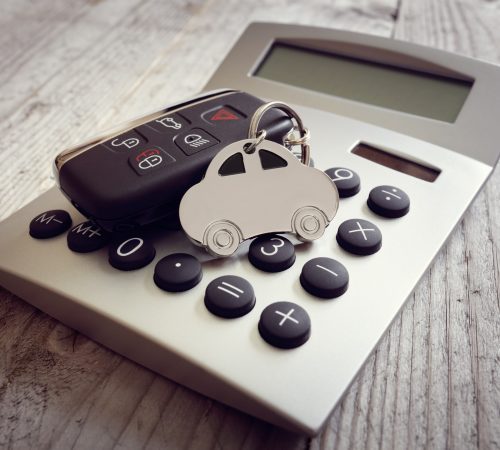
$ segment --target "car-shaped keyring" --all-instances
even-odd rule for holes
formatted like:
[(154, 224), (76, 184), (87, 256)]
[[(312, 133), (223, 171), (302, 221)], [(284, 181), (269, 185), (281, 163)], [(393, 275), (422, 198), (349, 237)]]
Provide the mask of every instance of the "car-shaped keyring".
[(195, 244), (205, 247), (214, 256), (228, 256), (234, 253), (242, 241), (262, 234), (273, 233), (295, 233), (301, 241), (311, 241), (320, 238), (338, 210), (339, 199), (336, 186), (323, 171), (302, 164), (293, 153), (283, 146), (271, 141), (264, 140), (257, 145), (252, 153), (247, 153), (244, 149), (256, 142), (253, 138), (232, 143), (220, 151), (211, 162), (203, 180), (189, 189), (184, 195), (180, 203), (179, 214), (182, 227), (188, 236)]

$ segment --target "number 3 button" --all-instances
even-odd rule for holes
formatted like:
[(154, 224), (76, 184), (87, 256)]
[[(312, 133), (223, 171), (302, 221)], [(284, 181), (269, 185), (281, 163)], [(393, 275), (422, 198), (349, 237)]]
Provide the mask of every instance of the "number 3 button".
[(248, 256), (250, 262), (258, 269), (268, 272), (278, 272), (286, 270), (294, 264), (295, 260), (295, 249), (292, 243), (287, 239), (282, 236), (276, 235), (266, 235), (257, 238), (250, 245)]

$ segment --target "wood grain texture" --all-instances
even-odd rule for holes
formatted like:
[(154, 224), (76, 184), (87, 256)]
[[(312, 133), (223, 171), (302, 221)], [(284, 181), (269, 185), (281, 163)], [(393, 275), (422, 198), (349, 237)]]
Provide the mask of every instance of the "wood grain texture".
[[(140, 448), (245, 449), (266, 448), (315, 449), (500, 448), (500, 298), (499, 293), (500, 173), (497, 169), (461, 222), (344, 397), (320, 436), (309, 440), (277, 428), (194, 393), (119, 356), (43, 314), (6, 291), (0, 290), (0, 448)], [(500, 2), (463, 0), (363, 0), (260, 1), (215, 0), (175, 1), (150, 0), (52, 1), (6, 0), (0, 4), (0, 134), (2, 140), (0, 164), (0, 217), (5, 217), (52, 185), (50, 167), (53, 156), (66, 146), (79, 141), (109, 125), (199, 92), (248, 22), (256, 20), (292, 22), (348, 29), (407, 40), (500, 63)]]

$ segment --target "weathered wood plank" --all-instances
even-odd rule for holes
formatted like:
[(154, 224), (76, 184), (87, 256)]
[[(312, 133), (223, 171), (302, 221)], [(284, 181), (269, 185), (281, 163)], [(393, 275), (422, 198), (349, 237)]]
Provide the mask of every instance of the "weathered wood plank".
[[(498, 169), (410, 300), (370, 358), (320, 436), (312, 441), (276, 428), (200, 396), (118, 356), (42, 314), (5, 291), (0, 291), (0, 447), (79, 448), (307, 448), (500, 448), (499, 268), (500, 180)], [(500, 2), (450, 1), (378, 1), (245, 2), (215, 0), (188, 4), (180, 2), (106, 0), (96, 4), (79, 4), (68, 12), (59, 1), (49, 7), (61, 9), (52, 22), (22, 19), (24, 7), (4, 2), (2, 19), (12, 28), (26, 23), (33, 37), (15, 43), (16, 35), (0, 39), (0, 51), (17, 64), (17, 74), (0, 89), (0, 114), (9, 112), (0, 127), (3, 149), (33, 148), (30, 158), (1, 158), (0, 165), (4, 178), (0, 184), (0, 216), (4, 217), (50, 185), (50, 160), (61, 147), (90, 135), (95, 129), (193, 94), (200, 89), (250, 20), (286, 21), (350, 29), (400, 38), (499, 62)], [(39, 2), (39, 15), (51, 2)], [(36, 48), (23, 60), (22, 49)]]

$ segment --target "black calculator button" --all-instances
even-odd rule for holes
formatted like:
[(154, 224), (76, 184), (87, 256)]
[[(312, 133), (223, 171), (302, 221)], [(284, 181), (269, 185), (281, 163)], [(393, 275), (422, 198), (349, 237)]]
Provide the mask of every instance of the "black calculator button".
[(63, 210), (49, 210), (38, 215), (30, 222), (29, 229), (29, 233), (33, 238), (40, 239), (45, 239), (54, 237), (63, 233), (70, 228), (72, 221), (70, 214)]
[(311, 332), (311, 323), (308, 313), (300, 306), (291, 302), (282, 301), (271, 304), (264, 309), (261, 314), (258, 326), (259, 333), (264, 340), (275, 347), (286, 349), (294, 348), (302, 345), (309, 339)]
[(197, 285), (202, 280), (202, 270), (201, 263), (192, 255), (184, 253), (174, 253), (163, 258), (156, 264), (154, 272), (154, 283), (161, 289), (170, 292), (180, 292), (188, 290)]
[(294, 264), (296, 258), (295, 253), (295, 249), (292, 243), (284, 237), (279, 235), (266, 235), (257, 238), (250, 244), (248, 256), (250, 262), (257, 268), (263, 271), (270, 272), (278, 272), (286, 270)]
[(306, 291), (315, 296), (327, 299), (339, 297), (346, 292), (349, 282), (349, 275), (347, 270), (343, 264), (331, 258), (325, 257), (319, 257), (310, 260), (303, 266), (300, 278), (301, 285)]
[(133, 152), (129, 158), (129, 163), (130, 165), (138, 175), (147, 175), (167, 165), (175, 162), (175, 158), (165, 151), (158, 147), (151, 147)]
[(135, 270), (143, 267), (150, 263), (154, 259), (156, 252), (152, 242), (150, 240), (143, 237), (135, 236), (128, 236), (128, 237), (117, 240), (109, 247), (109, 261), (110, 265), (120, 270), (126, 271)]
[(381, 248), (382, 242), (382, 235), (378, 227), (369, 221), (361, 219), (352, 219), (344, 222), (339, 227), (336, 238), (339, 245), (345, 250), (351, 253), (359, 255), (370, 255), (377, 252)]
[(226, 275), (217, 278), (208, 284), (206, 289), (204, 301), (208, 310), (215, 315), (225, 318), (233, 318), (240, 317), (250, 312), (256, 304), (254, 291), (250, 283), (246, 280), (238, 276)]
[(398, 218), (408, 214), (410, 207), (410, 200), (407, 194), (400, 189), (393, 186), (384, 185), (373, 188), (370, 192), (367, 203), (370, 209), (375, 213), (384, 217), (391, 218)]
[(203, 130), (199, 128), (195, 128), (179, 135), (175, 138), (175, 142), (178, 147), (188, 156), (211, 147), (219, 143), (220, 141), (210, 134)]
[[(159, 133), (165, 133), (171, 135), (176, 135), (185, 131), (189, 128), (189, 122), (183, 117), (178, 114), (167, 114), (151, 121), (144, 125), (147, 127)], [(145, 129), (145, 134), (148, 131)], [(141, 131), (143, 128), (141, 126)]]
[(116, 152), (129, 152), (134, 149), (143, 147), (147, 142), (146, 138), (142, 135), (133, 130), (131, 130), (107, 141), (102, 144), (109, 149)]
[(237, 123), (246, 118), (243, 114), (237, 111), (233, 108), (227, 105), (222, 106), (218, 106), (210, 109), (202, 114), (202, 119), (207, 123), (214, 126), (219, 125), (223, 125), (231, 123)]
[(98, 250), (106, 245), (110, 239), (110, 234), (91, 221), (85, 221), (72, 228), (67, 235), (67, 244), (70, 250), (80, 253), (86, 253)]
[(341, 167), (336, 167), (325, 170), (325, 172), (332, 180), (335, 184), (339, 193), (339, 197), (344, 198), (353, 196), (357, 194), (360, 190), (360, 178), (357, 173), (350, 169)]

